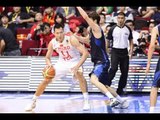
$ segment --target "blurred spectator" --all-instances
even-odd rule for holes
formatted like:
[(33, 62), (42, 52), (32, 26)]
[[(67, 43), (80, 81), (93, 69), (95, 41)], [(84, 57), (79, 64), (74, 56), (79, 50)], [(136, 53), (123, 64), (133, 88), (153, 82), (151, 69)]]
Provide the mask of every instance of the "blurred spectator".
[(109, 24), (108, 24), (105, 29), (104, 32), (104, 33), (107, 39), (108, 33), (109, 31), (112, 26)]
[(30, 33), (29, 33), (27, 38), (28, 40), (33, 39), (31, 40), (36, 40), (35, 35), (37, 31), (36, 30), (40, 29), (40, 25), (44, 24), (43, 23), (42, 19), (43, 21), (43, 16), (41, 12), (37, 12), (39, 13), (36, 13), (35, 18), (35, 22), (31, 28)]
[(157, 22), (158, 25), (160, 22), (160, 7), (158, 6), (157, 5), (157, 10), (155, 12), (151, 17), (151, 21), (153, 21)]
[(43, 13), (43, 22), (45, 22), (49, 23), (51, 27), (54, 25), (55, 21), (54, 20), (55, 16), (55, 12), (53, 8), (52, 7), (49, 7), (45, 8), (45, 9)]
[(0, 6), (0, 15), (4, 12), (5, 8), (4, 6)]
[[(111, 53), (111, 46), (108, 46), (108, 40), (107, 42), (108, 33), (109, 31), (112, 26), (110, 24), (106, 26), (104, 33), (106, 41), (106, 49), (108, 54), (110, 55)], [(111, 42), (110, 45), (112, 44)]]
[(126, 7), (127, 11), (130, 11), (133, 15), (133, 17), (139, 16), (139, 14), (138, 10), (139, 6), (128, 6)]
[(135, 27), (134, 28), (135, 25), (133, 20), (126, 20), (125, 23), (129, 28), (130, 26), (131, 32), (132, 30), (133, 39), (133, 43), (134, 45), (138, 45), (138, 41), (137, 41), (139, 37), (140, 33), (138, 32), (134, 29)]
[(4, 12), (9, 16), (13, 11), (13, 6), (5, 6), (5, 8)]
[[(40, 41), (40, 48), (47, 48), (50, 41), (54, 38), (54, 34), (52, 33), (51, 32), (51, 27), (49, 23), (48, 22), (44, 22), (41, 26), (40, 24), (40, 28), (35, 31), (37, 31), (35, 35), (35, 39), (36, 37), (38, 41), (38, 37)], [(40, 55), (44, 56), (45, 55), (47, 51), (42, 49), (38, 52), (38, 55)], [(54, 51), (53, 54), (55, 56), (59, 55)]]
[(22, 7), (21, 10), (21, 11), (26, 13), (30, 15), (31, 18), (32, 16), (34, 19), (37, 12), (41, 12), (39, 7), (37, 6), (38, 7), (32, 6), (24, 6), (26, 7)]
[(144, 7), (139, 7), (138, 12), (139, 10), (139, 15), (143, 18), (149, 18), (154, 14), (155, 14), (157, 7), (153, 6), (152, 7), (150, 6), (142, 6)]
[(123, 12), (125, 15), (125, 20), (134, 20), (133, 14), (129, 11), (127, 11), (126, 7), (122, 6), (118, 7), (118, 10), (112, 13), (112, 21), (115, 23), (117, 23), (117, 16), (119, 12)]
[[(76, 34), (76, 35), (84, 37), (84, 38), (88, 36), (89, 34), (87, 28), (89, 26), (84, 25), (86, 24), (82, 24), (78, 26), (77, 26), (74, 34)], [(89, 53), (90, 53), (90, 44), (82, 42), (79, 42), (82, 44), (86, 47)]]
[(76, 12), (75, 7), (57, 7), (56, 9), (56, 13), (62, 13), (66, 20), (68, 20), (72, 17), (76, 16)]
[(113, 8), (115, 7), (107, 6), (103, 6), (99, 7), (100, 6), (96, 7), (96, 11), (98, 14), (103, 13), (106, 15), (107, 14), (111, 14), (113, 12)]
[(2, 26), (2, 27), (10, 29), (13, 33), (16, 38), (16, 31), (14, 29), (14, 25), (13, 24), (9, 24), (9, 18), (7, 14), (3, 13), (2, 13), (0, 17), (1, 22), (0, 26)]
[(1, 27), (0, 25), (0, 57), (1, 55), (6, 56), (20, 56), (21, 54), (21, 53), (18, 42), (17, 42), (15, 37), (11, 30), (7, 28)]
[(54, 19), (55, 23), (52, 28), (52, 33), (54, 33), (54, 25), (58, 23), (58, 24), (62, 24), (64, 27), (64, 33), (66, 33), (70, 32), (70, 28), (68, 24), (69, 23), (66, 23), (65, 19), (66, 20), (63, 15), (64, 14), (58, 13), (56, 14)]
[(149, 46), (151, 38), (151, 32), (154, 26), (156, 26), (156, 23), (155, 22), (151, 22), (150, 21), (148, 30), (141, 30), (140, 33), (138, 41), (139, 43), (136, 49), (135, 48), (135, 53), (137, 56), (137, 54), (141, 56), (147, 56)]
[(106, 14), (100, 13), (99, 16), (100, 16), (100, 20), (99, 24), (105, 34), (105, 32), (106, 26), (109, 24), (105, 23), (106, 18), (105, 15)]
[(115, 7), (107, 6), (103, 7), (105, 6), (101, 7), (96, 7), (96, 12), (99, 14), (103, 13), (105, 16), (105, 22), (108, 23), (112, 22), (112, 15), (114, 8)]
[(26, 13), (21, 11), (21, 7), (13, 7), (13, 11), (9, 16), (9, 24), (13, 24), (14, 26), (14, 28), (15, 32), (17, 28), (27, 28), (27, 24), (31, 22), (34, 22), (34, 18), (32, 18), (29, 16), (30, 15)]

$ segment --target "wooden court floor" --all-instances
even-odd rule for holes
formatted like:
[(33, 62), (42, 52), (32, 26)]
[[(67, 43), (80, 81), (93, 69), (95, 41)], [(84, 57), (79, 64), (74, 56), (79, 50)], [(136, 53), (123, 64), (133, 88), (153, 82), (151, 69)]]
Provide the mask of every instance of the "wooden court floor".
[[(129, 94), (125, 96), (122, 96), (123, 98), (128, 100), (130, 104), (128, 108), (127, 109), (123, 109), (111, 108), (108, 104), (108, 97), (107, 97), (100, 93), (93, 93), (89, 94), (91, 109), (87, 111), (83, 111), (82, 106), (83, 108), (83, 97), (81, 93), (45, 93), (39, 97), (38, 102), (37, 100), (37, 105), (34, 111), (28, 112), (24, 111), (25, 106), (29, 103), (32, 97), (33, 93), (0, 93), (0, 113), (107, 113), (119, 113), (145, 113), (149, 113), (149, 94)], [(157, 106), (155, 112), (156, 113), (160, 113), (160, 97), (158, 97)]]

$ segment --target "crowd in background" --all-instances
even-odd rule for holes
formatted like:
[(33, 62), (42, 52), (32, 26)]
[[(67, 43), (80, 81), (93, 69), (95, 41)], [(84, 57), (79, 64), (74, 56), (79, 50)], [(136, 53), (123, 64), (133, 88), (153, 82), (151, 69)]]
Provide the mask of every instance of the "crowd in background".
[[(0, 53), (5, 52), (7, 56), (11, 56), (13, 54), (7, 54), (7, 52), (13, 51), (18, 49), (17, 46), (18, 45), (22, 55), (31, 55), (44, 56), (46, 53), (48, 44), (54, 37), (54, 30), (53, 28), (56, 23), (60, 23), (64, 26), (64, 30), (65, 34), (70, 35), (75, 33), (79, 34), (83, 36), (87, 36), (87, 29), (88, 25), (85, 21), (80, 15), (77, 10), (75, 6), (56, 6), (58, 7), (52, 6), (27, 6), (19, 7), (21, 6), (11, 7), (6, 7), (0, 6), (0, 26), (4, 29), (8, 29), (12, 32), (15, 39), (7, 38), (9, 39), (6, 43), (1, 41), (1, 49)], [(134, 49), (133, 56), (147, 56), (149, 45), (150, 45), (151, 33), (153, 27), (160, 23), (160, 6), (119, 6), (115, 7), (111, 6), (95, 6), (91, 7), (82, 7), (88, 13), (95, 11), (100, 15), (100, 25), (107, 39), (108, 32), (111, 27), (117, 23), (117, 16), (119, 12), (124, 12), (126, 17), (125, 23), (132, 31), (133, 37)], [(5, 32), (2, 34), (0, 29), (0, 36), (1, 40), (4, 36), (9, 36)], [(160, 51), (159, 49), (155, 49), (154, 55), (159, 55)], [(28, 54), (28, 50), (31, 51), (33, 47), (34, 53), (36, 52), (36, 54)], [(88, 44), (84, 44), (89, 51), (90, 46)], [(58, 56), (55, 50), (52, 56)], [(158, 38), (155, 44), (158, 46)], [(16, 43), (10, 41), (15, 41), (16, 39)], [(27, 44), (29, 46), (26, 48)], [(26, 51), (27, 48), (27, 52)]]

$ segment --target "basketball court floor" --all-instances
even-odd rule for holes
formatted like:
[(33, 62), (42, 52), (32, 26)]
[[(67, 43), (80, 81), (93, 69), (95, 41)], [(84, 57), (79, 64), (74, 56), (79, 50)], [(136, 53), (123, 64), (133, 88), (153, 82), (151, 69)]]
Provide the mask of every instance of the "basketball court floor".
[[(100, 93), (90, 93), (90, 101), (91, 109), (87, 111), (83, 111), (82, 109), (83, 105), (83, 97), (81, 93), (45, 93), (39, 97), (35, 110), (28, 112), (24, 111), (25, 106), (29, 103), (34, 93), (10, 93), (2, 92), (4, 93), (0, 93), (0, 113), (83, 113), (101, 113), (110, 114), (110, 113), (114, 114), (137, 113), (135, 114), (142, 113), (150, 113), (149, 110), (149, 93), (141, 94), (129, 94), (125, 96), (121, 96), (124, 98), (122, 99), (127, 99), (130, 103), (129, 107), (126, 109), (111, 108), (108, 104), (108, 97), (107, 97)], [(154, 113), (160, 113), (160, 97), (158, 97), (157, 105), (156, 109)]]

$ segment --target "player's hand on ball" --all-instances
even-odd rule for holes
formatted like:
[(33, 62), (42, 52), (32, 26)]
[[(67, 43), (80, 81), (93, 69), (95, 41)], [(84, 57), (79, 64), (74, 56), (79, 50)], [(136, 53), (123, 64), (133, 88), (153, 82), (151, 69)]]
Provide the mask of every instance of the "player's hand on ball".
[(45, 79), (49, 79), (50, 80), (54, 78), (55, 74), (55, 67), (54, 69), (53, 65), (49, 66), (45, 66), (43, 70), (42, 69), (42, 74)]

